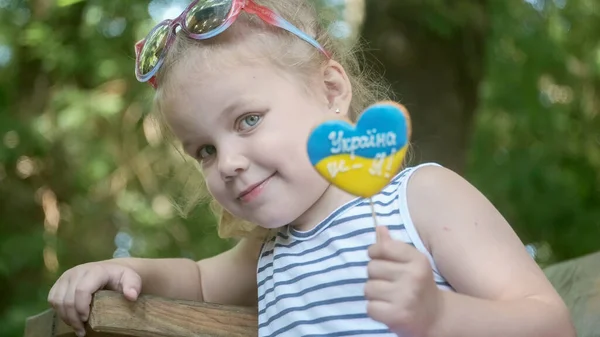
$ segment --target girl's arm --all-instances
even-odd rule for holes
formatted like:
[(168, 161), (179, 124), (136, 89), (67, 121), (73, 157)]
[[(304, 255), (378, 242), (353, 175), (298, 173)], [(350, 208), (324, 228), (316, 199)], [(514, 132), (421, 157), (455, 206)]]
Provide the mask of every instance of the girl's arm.
[(242, 239), (234, 248), (217, 256), (198, 262), (201, 278), (203, 301), (224, 304), (248, 306), (257, 306), (257, 265), (261, 247), (262, 247), (262, 241), (255, 239)]
[(256, 305), (257, 298), (256, 291), (256, 270), (261, 241), (250, 239), (242, 239), (235, 247), (216, 256), (195, 262), (191, 260), (178, 258), (172, 259), (148, 259), (128, 258), (109, 260), (113, 262), (130, 267), (139, 274), (142, 281), (142, 293), (172, 298), (202, 301), (222, 304), (251, 306)]
[(48, 294), (48, 300), (57, 312), (60, 318), (75, 329), (80, 337), (85, 335), (84, 322), (88, 320), (93, 293), (100, 289), (110, 289), (120, 291), (130, 300), (136, 300), (140, 293), (150, 294), (172, 298), (213, 302), (236, 305), (254, 305), (257, 299), (256, 292), (256, 268), (261, 241), (242, 240), (235, 248), (214, 257), (197, 262), (187, 259), (155, 259), (121, 258), (84, 264), (72, 268), (61, 275)]
[(440, 314), (431, 336), (457, 337), (512, 336), (576, 337), (566, 306), (505, 219), (480, 192), (454, 172), (441, 167), (423, 167), (414, 173), (407, 187), (407, 200), (412, 218), (425, 244), (431, 253), (440, 272), (458, 293), (442, 291)]

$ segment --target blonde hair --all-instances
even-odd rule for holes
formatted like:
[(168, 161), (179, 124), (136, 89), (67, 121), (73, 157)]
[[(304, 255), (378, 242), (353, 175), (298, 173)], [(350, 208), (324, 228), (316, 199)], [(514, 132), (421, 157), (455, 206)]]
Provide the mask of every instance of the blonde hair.
[[(254, 34), (258, 28), (262, 33), (256, 36), (258, 43), (248, 46), (268, 57), (269, 61), (287, 71), (295, 71), (295, 75), (314, 74), (326, 60), (321, 52), (300, 38), (280, 28), (270, 26), (255, 16), (242, 12), (237, 21), (242, 21), (253, 29), (237, 29), (235, 22), (226, 33), (209, 40), (199, 41), (190, 39), (179, 32), (157, 76), (158, 89), (156, 95), (158, 110), (164, 112), (162, 97), (174, 86), (169, 80), (169, 71), (184, 58), (190, 47), (202, 51), (205, 58), (217, 59), (212, 53), (227, 48), (227, 39), (236, 34)], [(345, 70), (352, 86), (352, 99), (348, 113), (349, 118), (354, 122), (366, 107), (378, 101), (389, 100), (391, 92), (383, 79), (365, 66), (358, 40), (350, 41), (333, 40), (326, 27), (328, 20), (327, 13), (318, 12), (309, 0), (255, 0), (256, 2), (273, 10), (305, 33), (315, 38)], [(221, 238), (235, 238), (253, 236), (264, 237), (267, 231), (258, 226), (233, 216), (213, 200), (211, 204), (211, 208), (219, 220), (218, 233)], [(189, 201), (195, 204), (201, 199), (197, 197)]]

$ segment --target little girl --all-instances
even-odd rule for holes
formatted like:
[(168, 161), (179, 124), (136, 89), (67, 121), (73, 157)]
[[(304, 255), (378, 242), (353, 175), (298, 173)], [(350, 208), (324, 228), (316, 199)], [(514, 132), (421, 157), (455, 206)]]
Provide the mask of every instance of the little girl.
[(307, 0), (239, 0), (196, 0), (175, 20), (162, 22), (137, 46), (136, 75), (141, 82), (149, 82), (156, 90), (156, 102), (166, 122), (187, 153), (199, 161), (208, 190), (222, 208), (221, 231), (258, 225), (230, 251), (196, 262), (184, 259), (116, 259), (79, 265), (64, 273), (49, 292), (49, 301), (63, 319), (82, 336), (92, 294), (102, 288), (121, 291), (129, 300), (136, 300), (140, 293), (234, 305), (258, 306), (258, 336), (478, 336), (523, 336), (566, 337), (575, 336), (568, 313), (562, 301), (501, 215), (477, 190), (453, 172), (433, 163), (403, 169), (373, 200), (379, 224), (376, 237), (369, 202), (339, 190), (322, 179), (309, 162), (305, 144), (312, 128), (329, 117), (346, 116), (353, 120), (368, 105), (380, 100), (377, 83), (359, 76), (357, 60), (334, 44)]

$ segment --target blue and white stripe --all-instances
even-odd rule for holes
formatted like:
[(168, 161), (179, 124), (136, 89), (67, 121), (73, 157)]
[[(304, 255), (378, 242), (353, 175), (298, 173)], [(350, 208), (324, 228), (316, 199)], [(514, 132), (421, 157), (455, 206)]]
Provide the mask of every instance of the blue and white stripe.
[[(375, 232), (369, 199), (357, 198), (343, 205), (310, 231), (300, 232), (287, 226), (265, 243), (262, 249), (257, 272), (259, 311), (259, 337), (282, 336), (394, 336), (384, 324), (372, 320), (366, 313), (366, 301), (364, 297), (364, 286), (367, 279), (368, 247), (375, 242)], [(377, 216), (378, 225), (388, 227), (393, 238), (411, 244), (428, 256), (439, 289), (453, 290), (439, 273), (430, 254), (419, 237), (409, 216), (405, 197), (407, 180), (416, 168), (403, 170), (389, 185), (372, 198)]]

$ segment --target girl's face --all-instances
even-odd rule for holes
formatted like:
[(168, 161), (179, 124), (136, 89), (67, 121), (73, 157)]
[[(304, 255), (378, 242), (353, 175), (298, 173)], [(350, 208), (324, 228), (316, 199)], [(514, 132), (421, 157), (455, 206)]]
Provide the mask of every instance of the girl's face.
[[(171, 69), (169, 82), (175, 84), (165, 101), (167, 121), (183, 145), (186, 153), (200, 161), (206, 182), (212, 196), (233, 215), (267, 228), (273, 228), (288, 224), (300, 224), (299, 230), (311, 228), (337, 207), (353, 197), (331, 186), (315, 172), (309, 161), (306, 149), (306, 141), (312, 128), (335, 113), (336, 108), (346, 112), (350, 97), (339, 97), (346, 89), (335, 89), (335, 93), (326, 93), (327, 87), (337, 88), (337, 84), (320, 81), (324, 91), (322, 95), (318, 94), (319, 89), (309, 92), (305, 85), (289, 73), (271, 65), (243, 64), (230, 65), (214, 69), (190, 64), (191, 56)], [(345, 78), (342, 70), (338, 77), (335, 81), (342, 83)]]

